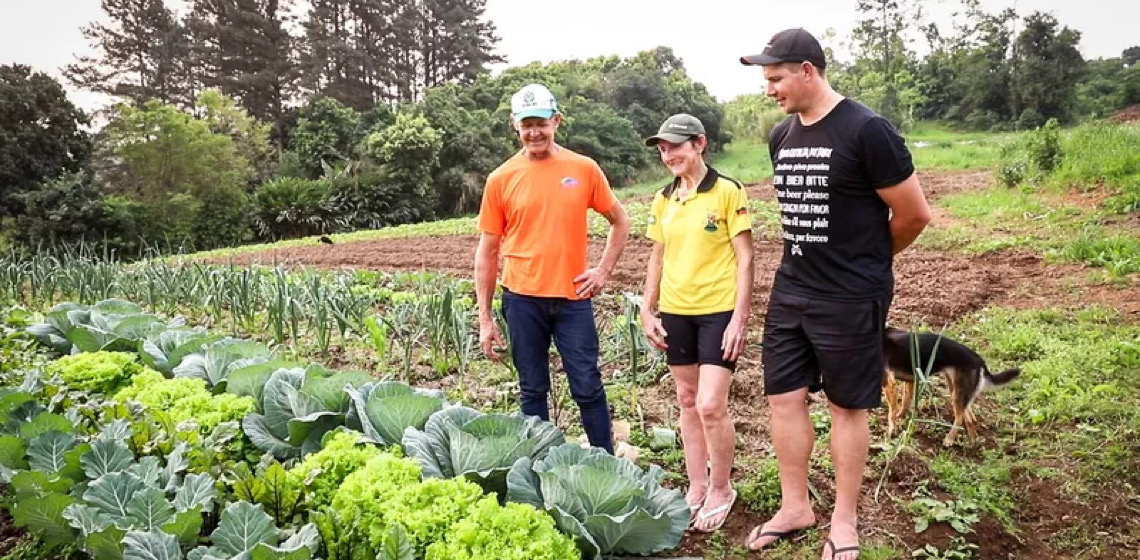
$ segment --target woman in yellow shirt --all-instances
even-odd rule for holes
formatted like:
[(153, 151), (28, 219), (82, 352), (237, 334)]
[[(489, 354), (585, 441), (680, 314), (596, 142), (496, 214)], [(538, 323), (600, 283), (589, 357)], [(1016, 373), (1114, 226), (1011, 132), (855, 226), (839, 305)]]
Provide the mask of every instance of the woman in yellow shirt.
[(681, 414), (681, 429), (689, 487), (686, 498), (692, 509), (692, 528), (706, 533), (720, 528), (737, 498), (729, 479), (734, 458), (735, 430), (727, 409), (728, 395), (736, 363), (746, 344), (753, 276), (751, 223), (746, 190), (741, 183), (717, 172), (703, 160), (708, 141), (701, 120), (684, 113), (669, 117), (645, 144), (656, 147), (664, 165), (673, 173), (674, 179), (654, 196), (647, 234), (654, 243), (645, 282), (641, 321), (649, 342), (665, 352), (676, 387)]

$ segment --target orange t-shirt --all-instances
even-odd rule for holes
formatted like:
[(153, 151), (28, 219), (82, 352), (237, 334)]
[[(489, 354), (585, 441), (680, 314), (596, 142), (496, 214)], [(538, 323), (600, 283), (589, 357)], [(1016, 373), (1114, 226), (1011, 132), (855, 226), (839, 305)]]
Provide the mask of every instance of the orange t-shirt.
[(588, 247), (587, 243), (588, 209), (606, 213), (617, 201), (603, 172), (594, 160), (560, 146), (555, 153), (543, 160), (530, 160), (520, 151), (491, 173), (486, 180), (478, 222), (481, 231), (502, 236), (501, 251), (504, 261), (502, 285), (513, 292), (533, 296), (578, 299), (573, 280), (587, 269)]

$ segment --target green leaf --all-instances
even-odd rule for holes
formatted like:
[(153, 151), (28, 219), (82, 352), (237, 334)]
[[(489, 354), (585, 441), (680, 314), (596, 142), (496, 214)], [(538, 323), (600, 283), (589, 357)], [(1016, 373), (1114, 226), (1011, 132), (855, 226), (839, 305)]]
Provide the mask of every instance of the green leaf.
[(44, 434), (52, 431), (56, 431), (68, 434), (72, 434), (76, 431), (73, 423), (64, 416), (46, 412), (38, 413), (30, 422), (20, 427), (20, 436), (25, 440), (30, 441)]
[(20, 500), (12, 508), (11, 513), (13, 520), (17, 526), (24, 527), (43, 538), (49, 544), (63, 544), (73, 541), (75, 537), (75, 532), (63, 515), (64, 510), (74, 502), (73, 498), (65, 494), (50, 493), (35, 499)]
[(187, 454), (189, 447), (185, 441), (180, 441), (166, 458), (166, 464), (161, 473), (159, 482), (166, 492), (174, 492), (179, 488), (180, 484), (181, 473), (189, 467), (189, 460)]
[(251, 549), (251, 560), (307, 560), (313, 557), (317, 550), (319, 541), (319, 535), (314, 525), (310, 523), (302, 527), (282, 545), (276, 547), (265, 543), (258, 544)]
[(127, 531), (111, 526), (103, 531), (88, 536), (85, 543), (87, 552), (95, 560), (123, 560), (123, 551), (122, 542)]
[(348, 398), (345, 387), (356, 387), (372, 381), (372, 377), (365, 372), (348, 371), (344, 372), (338, 372), (326, 377), (312, 374), (308, 374), (299, 390), (321, 404), (324, 410), (343, 412), (347, 410)]
[(103, 426), (97, 439), (104, 440), (125, 442), (131, 437), (131, 424), (129, 420), (122, 418), (118, 418)]
[(20, 471), (11, 478), (10, 485), (16, 495), (17, 501), (38, 499), (52, 493), (69, 493), (73, 484), (73, 479), (55, 476), (41, 471)]
[(26, 403), (35, 401), (35, 397), (27, 392), (23, 391), (19, 391), (11, 388), (0, 388), (0, 418), (6, 418), (10, 413)]
[(177, 537), (179, 541), (185, 545), (191, 545), (197, 542), (198, 537), (202, 524), (202, 517), (200, 508), (193, 508), (176, 514), (173, 519), (161, 527), (163, 531)]
[(166, 324), (162, 319), (154, 315), (146, 314), (125, 316), (115, 324), (111, 330), (116, 336), (131, 343), (134, 348), (129, 349), (133, 352), (140, 341), (166, 329)]
[(173, 535), (155, 530), (145, 532), (135, 531), (127, 532), (123, 540), (124, 551), (122, 560), (182, 560), (183, 558), (177, 539)]
[(250, 550), (259, 543), (277, 545), (277, 530), (272, 519), (261, 506), (241, 501), (229, 504), (222, 513), (218, 528), (210, 535), (216, 550), (230, 556), (234, 556)]
[(158, 457), (151, 455), (142, 457), (139, 461), (129, 466), (125, 471), (139, 478), (145, 486), (152, 487), (159, 487), (162, 474), (162, 467)]
[(28, 469), (29, 467), (26, 455), (27, 449), (24, 440), (15, 436), (2, 436), (0, 439), (0, 464), (11, 469)]
[(272, 374), (280, 369), (288, 369), (297, 367), (296, 363), (283, 360), (275, 360), (269, 362), (254, 364), (231, 370), (227, 378), (226, 392), (238, 395), (253, 397), (260, 408), (263, 398), (263, 394), (265, 386)]
[(113, 343), (120, 339), (112, 333), (96, 327), (92, 325), (80, 324), (72, 327), (65, 332), (66, 338), (77, 348), (82, 352), (96, 352), (111, 347)]
[(138, 477), (126, 471), (120, 471), (107, 474), (91, 483), (83, 495), (84, 501), (95, 506), (104, 512), (110, 515), (118, 522), (119, 519), (128, 517), (130, 513), (129, 507), (132, 497), (146, 488), (146, 484)]
[(133, 495), (128, 505), (129, 516), (136, 521), (134, 527), (152, 531), (157, 530), (174, 518), (175, 510), (161, 489), (151, 487), (143, 490)]
[(175, 509), (180, 512), (196, 509), (206, 512), (211, 512), (218, 494), (214, 479), (209, 473), (187, 475), (182, 486), (178, 489), (174, 503)]
[(180, 364), (172, 370), (174, 377), (190, 377), (203, 379), (212, 388), (226, 381), (229, 372), (233, 369), (271, 360), (273, 354), (267, 346), (256, 341), (227, 338), (207, 346), (204, 352), (186, 355)]
[(432, 414), (442, 409), (445, 403), (443, 399), (425, 395), (410, 394), (385, 397), (374, 391), (365, 406), (366, 417), (381, 439), (378, 443), (385, 444), (396, 444), (401, 442), (406, 428), (411, 427), (421, 431)]
[(80, 443), (66, 452), (64, 456), (65, 463), (65, 467), (59, 471), (60, 476), (67, 477), (74, 481), (79, 482), (86, 480), (81, 465), (81, 458), (89, 452), (91, 447), (89, 443)]
[(301, 447), (301, 456), (321, 450), (321, 441), (326, 433), (344, 424), (344, 415), (340, 413), (323, 411), (310, 414), (306, 416), (288, 420), (289, 444)]
[(87, 478), (94, 480), (108, 473), (121, 471), (125, 469), (133, 462), (134, 458), (129, 448), (122, 442), (115, 440), (100, 440), (91, 444), (90, 451), (81, 457), (81, 463), (83, 471)]
[(265, 416), (257, 413), (249, 413), (242, 419), (242, 428), (253, 444), (261, 451), (270, 453), (275, 457), (283, 460), (300, 456), (301, 451), (299, 447), (290, 444), (272, 433)]
[(51, 474), (57, 473), (67, 466), (66, 454), (75, 445), (75, 437), (71, 434), (58, 431), (49, 431), (32, 439), (28, 449), (29, 463), (32, 469)]
[(82, 503), (73, 503), (63, 511), (63, 518), (67, 520), (73, 528), (78, 529), (84, 539), (93, 534), (101, 532), (114, 524), (114, 518), (97, 509)]
[(385, 538), (382, 546), (376, 560), (415, 560), (415, 549), (404, 528), (401, 524), (395, 523)]

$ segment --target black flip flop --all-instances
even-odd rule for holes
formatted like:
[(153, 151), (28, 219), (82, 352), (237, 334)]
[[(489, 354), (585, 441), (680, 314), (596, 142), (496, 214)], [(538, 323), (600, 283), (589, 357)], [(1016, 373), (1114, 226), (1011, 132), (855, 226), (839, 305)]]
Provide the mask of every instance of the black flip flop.
[(831, 549), (832, 553), (831, 556), (833, 560), (839, 554), (845, 552), (856, 551), (856, 560), (859, 556), (860, 546), (856, 545), (848, 546), (840, 548), (837, 548), (832, 539), (828, 538), (827, 543)]

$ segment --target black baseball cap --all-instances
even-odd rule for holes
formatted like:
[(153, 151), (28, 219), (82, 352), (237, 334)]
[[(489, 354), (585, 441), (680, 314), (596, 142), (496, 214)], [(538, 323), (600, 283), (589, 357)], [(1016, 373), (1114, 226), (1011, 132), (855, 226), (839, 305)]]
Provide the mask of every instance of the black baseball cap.
[(802, 28), (794, 28), (781, 31), (773, 36), (760, 54), (747, 55), (740, 58), (741, 63), (745, 65), (769, 65), (787, 62), (800, 62), (807, 61), (819, 68), (826, 68), (825, 54), (818, 40), (810, 33)]

